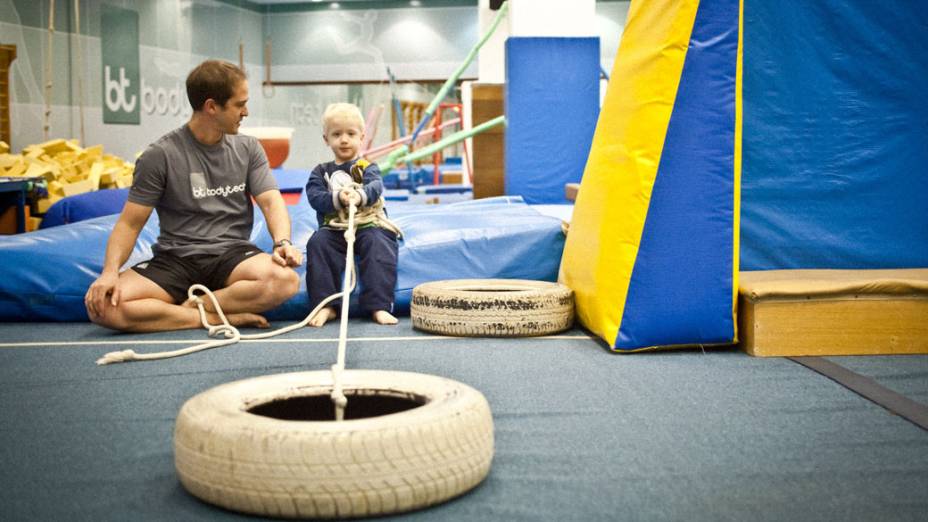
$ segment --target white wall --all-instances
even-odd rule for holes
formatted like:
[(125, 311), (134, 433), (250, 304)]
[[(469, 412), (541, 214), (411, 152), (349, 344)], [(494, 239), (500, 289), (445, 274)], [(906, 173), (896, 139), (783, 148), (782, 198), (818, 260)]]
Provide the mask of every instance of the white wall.
[(548, 36), (563, 37), (596, 36), (596, 26), (594, 22), (596, 4), (595, 0), (508, 0), (510, 7), (510, 35), (515, 36)]
[[(249, 126), (280, 126), (296, 128), (287, 168), (310, 168), (330, 155), (321, 140), (320, 114), (328, 103), (348, 100), (358, 103), (365, 114), (374, 106), (385, 105), (376, 144), (390, 140), (390, 85), (386, 82), (385, 67), (388, 63), (399, 77), (445, 79), (461, 62), (497, 14), (489, 9), (489, 0), (480, 0), (479, 10), (462, 7), (331, 12), (317, 11), (284, 15), (259, 13), (214, 0), (82, 0), (80, 36), (68, 31), (70, 19), (59, 11), (54, 43), (54, 90), (51, 117), (51, 138), (79, 138), (80, 132), (79, 106), (84, 106), (85, 145), (103, 144), (106, 151), (130, 160), (160, 135), (186, 122), (190, 112), (183, 86), (187, 72), (204, 58), (220, 58), (238, 62), (238, 41), (245, 41), (245, 65), (250, 77)], [(464, 75), (491, 82), (504, 82), (504, 42), (513, 23), (522, 34), (561, 31), (583, 33), (583, 25), (601, 36), (604, 68), (610, 73), (629, 2), (594, 2), (590, 0), (510, 0), (512, 12)], [(44, 71), (47, 32), (38, 21), (47, 16), (47, 3), (24, 0), (0, 0), (0, 41), (17, 45), (18, 57), (11, 68), (12, 149), (18, 151), (30, 144), (43, 141)], [(139, 10), (141, 80), (150, 98), (160, 92), (163, 100), (180, 99), (181, 103), (162, 107), (143, 104), (140, 125), (102, 124), (102, 79), (99, 35), (101, 10), (110, 4)], [(273, 79), (382, 79), (362, 86), (338, 85), (264, 88), (263, 42), (268, 34), (274, 43)], [(398, 84), (396, 92), (401, 99), (430, 101), (439, 84)], [(595, 6), (594, 22), (588, 24), (590, 6)], [(83, 80), (83, 100), (78, 93), (78, 78)], [(77, 49), (81, 49), (82, 67), (77, 66)]]
[[(0, 41), (17, 45), (17, 57), (10, 70), (11, 126), (11, 149), (16, 152), (28, 145), (44, 141), (45, 82), (52, 82), (49, 138), (81, 138), (81, 115), (83, 111), (84, 146), (102, 144), (105, 151), (130, 161), (150, 143), (166, 132), (185, 123), (191, 113), (184, 86), (186, 76), (193, 66), (206, 58), (220, 58), (238, 62), (238, 41), (246, 41), (246, 69), (250, 74), (251, 92), (260, 92), (260, 50), (261, 14), (210, 0), (193, 3), (151, 0), (111, 1), (112, 5), (136, 10), (139, 14), (139, 58), (141, 89), (140, 125), (104, 124), (102, 109), (102, 77), (100, 23), (102, 12), (110, 3), (99, 0), (81, 0), (80, 31), (73, 22), (73, 2), (56, 2), (55, 30), (51, 53), (53, 62), (51, 78), (46, 77), (48, 3), (19, 0), (0, 0)], [(264, 110), (262, 99), (253, 97), (249, 107), (259, 120)]]

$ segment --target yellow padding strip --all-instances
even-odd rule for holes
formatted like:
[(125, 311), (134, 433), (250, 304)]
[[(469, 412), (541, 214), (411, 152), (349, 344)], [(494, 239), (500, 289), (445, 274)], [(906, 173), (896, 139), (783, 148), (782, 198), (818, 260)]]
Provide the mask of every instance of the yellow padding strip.
[(740, 0), (739, 5), (738, 43), (736, 73), (735, 98), (735, 122), (734, 169), (734, 179), (733, 254), (732, 314), (734, 329), (734, 342), (737, 342), (739, 338), (737, 314), (740, 265), (740, 200), (742, 160), (742, 144), (743, 104), (742, 93), (743, 71), (743, 28), (744, 2)]

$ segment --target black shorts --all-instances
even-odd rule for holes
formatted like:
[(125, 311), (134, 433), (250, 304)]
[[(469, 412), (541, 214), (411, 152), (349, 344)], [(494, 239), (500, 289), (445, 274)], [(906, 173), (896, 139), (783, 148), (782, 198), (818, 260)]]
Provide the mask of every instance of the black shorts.
[(223, 288), (229, 276), (242, 261), (262, 252), (257, 246), (250, 244), (232, 247), (219, 255), (199, 254), (182, 257), (167, 253), (160, 253), (148, 260), (137, 264), (131, 268), (139, 274), (153, 281), (170, 294), (176, 304), (187, 301), (189, 287), (194, 284), (201, 284), (213, 291)]

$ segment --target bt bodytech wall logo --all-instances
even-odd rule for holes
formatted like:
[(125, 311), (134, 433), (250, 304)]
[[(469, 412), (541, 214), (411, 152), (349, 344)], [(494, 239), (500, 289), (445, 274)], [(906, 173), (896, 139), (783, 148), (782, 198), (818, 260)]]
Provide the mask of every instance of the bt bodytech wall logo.
[(103, 75), (103, 123), (140, 124), (140, 84), (138, 12), (103, 3), (101, 19), (101, 39)]

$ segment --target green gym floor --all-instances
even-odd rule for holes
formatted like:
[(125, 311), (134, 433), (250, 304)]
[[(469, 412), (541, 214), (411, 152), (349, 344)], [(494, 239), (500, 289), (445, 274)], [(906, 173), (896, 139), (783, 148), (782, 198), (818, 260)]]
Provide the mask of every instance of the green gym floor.
[[(383, 327), (357, 318), (349, 322), (347, 368), (410, 371), (449, 377), (477, 388), (488, 398), (495, 424), (495, 458), (488, 478), (470, 493), (434, 507), (385, 519), (487, 521), (535, 520), (882, 521), (928, 519), (928, 432), (823, 376), (785, 358), (755, 358), (733, 349), (674, 351), (618, 355), (580, 329), (547, 338), (497, 339), (442, 338), (413, 330), (407, 316), (396, 327)], [(205, 504), (185, 492), (174, 473), (172, 430), (178, 410), (189, 397), (221, 383), (267, 374), (328, 369), (336, 360), (338, 322), (319, 329), (306, 328), (267, 340), (242, 343), (169, 360), (97, 366), (93, 362), (106, 352), (131, 348), (139, 352), (169, 351), (206, 341), (205, 330), (137, 335), (112, 333), (90, 324), (0, 324), (0, 453), (0, 520), (94, 521), (255, 520)], [(915, 401), (928, 405), (928, 355), (827, 358)]]

